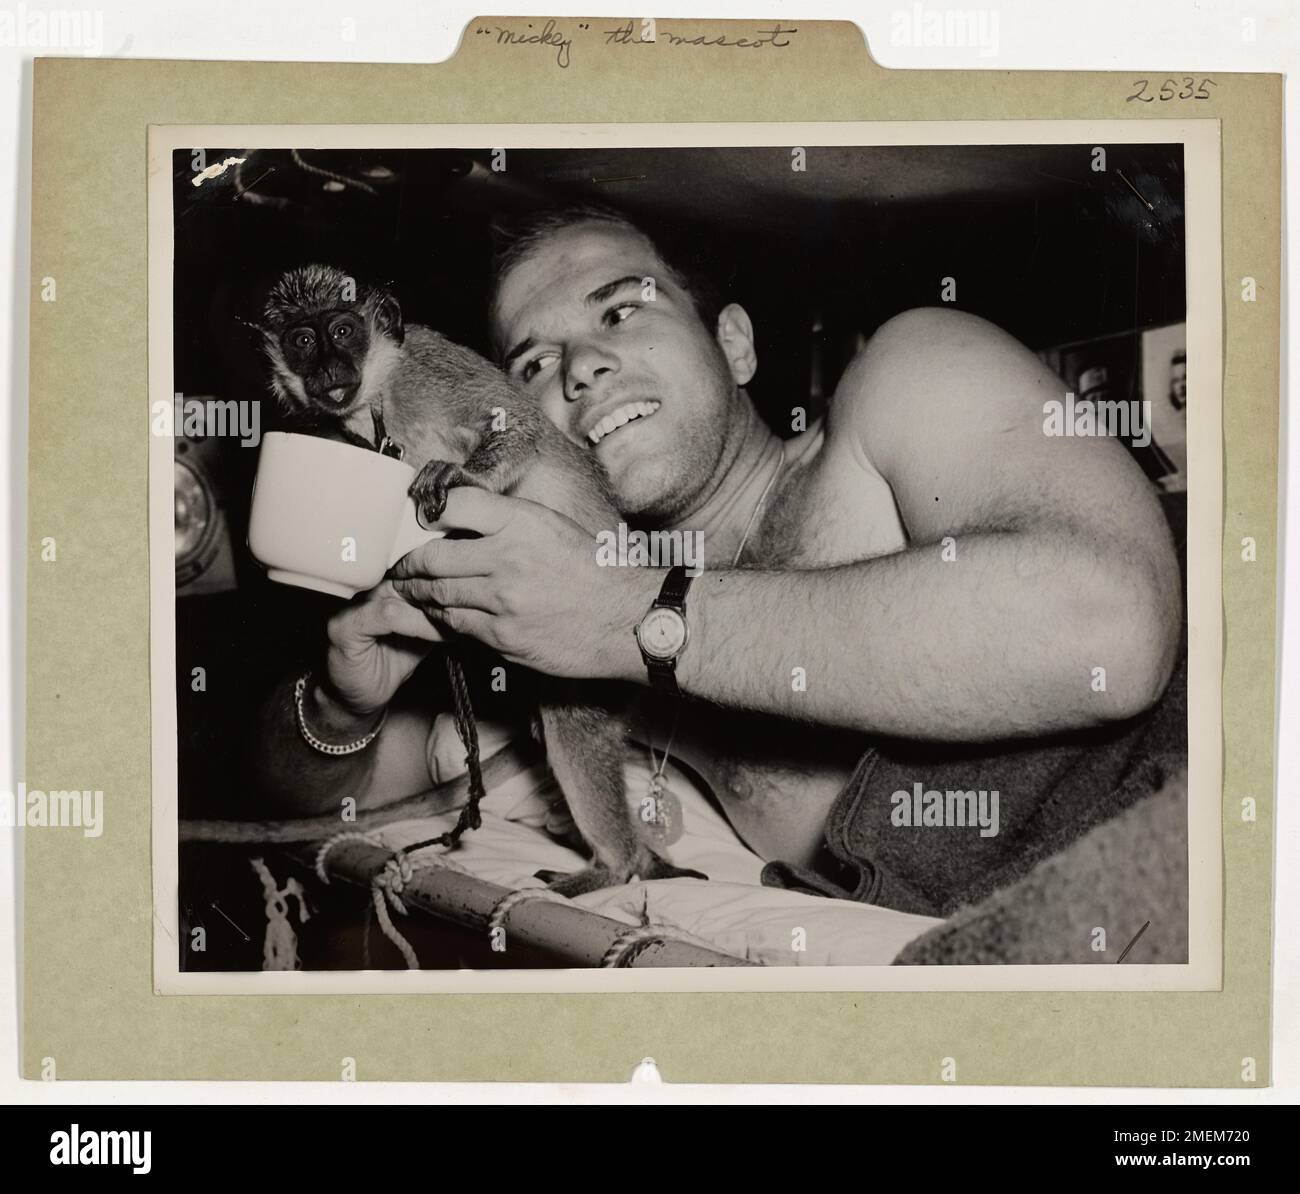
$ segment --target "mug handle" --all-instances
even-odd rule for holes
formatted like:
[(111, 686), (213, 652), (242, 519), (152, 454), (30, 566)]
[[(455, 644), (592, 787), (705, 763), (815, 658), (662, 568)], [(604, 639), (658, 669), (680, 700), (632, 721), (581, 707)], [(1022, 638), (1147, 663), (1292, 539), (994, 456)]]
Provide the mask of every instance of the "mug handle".
[(414, 499), (407, 497), (399, 523), (394, 544), (386, 566), (390, 568), (413, 549), (429, 541), (446, 536), (446, 532), (440, 529), (429, 529), (420, 524)]

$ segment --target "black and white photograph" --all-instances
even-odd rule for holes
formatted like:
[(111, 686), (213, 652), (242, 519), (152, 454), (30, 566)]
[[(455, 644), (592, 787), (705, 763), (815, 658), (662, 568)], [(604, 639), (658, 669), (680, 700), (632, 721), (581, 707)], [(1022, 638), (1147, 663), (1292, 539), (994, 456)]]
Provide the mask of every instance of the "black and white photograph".
[(762, 126), (151, 128), (150, 268), (155, 984), (163, 992), (266, 990), (316, 990), (584, 989), (600, 970), (636, 971), (621, 981), (702, 989), (1208, 989), (1219, 978), (1220, 327), (1217, 145), (1201, 122)]

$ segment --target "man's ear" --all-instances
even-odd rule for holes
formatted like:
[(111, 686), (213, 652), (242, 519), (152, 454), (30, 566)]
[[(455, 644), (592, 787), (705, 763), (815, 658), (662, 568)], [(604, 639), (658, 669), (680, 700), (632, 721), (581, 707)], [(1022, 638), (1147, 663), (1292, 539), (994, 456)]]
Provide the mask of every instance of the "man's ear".
[(719, 313), (715, 337), (727, 361), (733, 379), (738, 386), (746, 385), (756, 373), (758, 364), (751, 321), (746, 311), (739, 304), (729, 303)]

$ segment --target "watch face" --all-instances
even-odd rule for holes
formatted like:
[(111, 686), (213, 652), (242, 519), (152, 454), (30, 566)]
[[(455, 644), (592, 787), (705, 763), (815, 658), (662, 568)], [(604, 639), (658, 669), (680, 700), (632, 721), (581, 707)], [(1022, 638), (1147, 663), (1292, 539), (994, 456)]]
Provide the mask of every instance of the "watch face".
[(661, 607), (651, 608), (639, 625), (637, 638), (642, 649), (647, 654), (658, 659), (671, 659), (679, 653), (686, 641), (686, 624), (684, 618), (675, 610)]

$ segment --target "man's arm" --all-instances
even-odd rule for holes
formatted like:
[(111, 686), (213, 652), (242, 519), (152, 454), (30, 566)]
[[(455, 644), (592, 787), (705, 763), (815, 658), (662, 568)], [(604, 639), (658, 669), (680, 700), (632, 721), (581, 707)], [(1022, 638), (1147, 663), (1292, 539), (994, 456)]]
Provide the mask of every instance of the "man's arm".
[[(426, 760), (426, 747), (435, 712), (430, 701), (403, 701), (400, 694), (391, 704), (379, 735), (364, 749), (351, 755), (329, 756), (309, 746), (298, 730), (294, 702), (295, 677), (280, 683), (265, 700), (259, 714), (255, 764), (265, 812), (279, 816), (305, 817), (341, 811), (344, 798), (353, 798), (356, 812), (386, 804), (429, 788), (433, 784)], [(314, 676), (304, 696), (304, 714), (314, 736), (332, 744), (345, 744), (359, 740), (378, 723), (378, 715), (358, 717), (328, 693), (328, 686)]]
[[(1157, 699), (1172, 671), (1179, 635), (1179, 574), (1170, 535), (1150, 485), (1123, 445), (1112, 439), (1045, 435), (1043, 402), (1064, 397), (1064, 384), (1021, 345), (985, 321), (955, 311), (911, 311), (883, 326), (848, 371), (835, 395), (826, 449), (842, 458), (827, 465), (874, 470), (890, 484), (910, 541), (895, 555), (813, 572), (706, 572), (691, 590), (691, 643), (678, 665), (683, 689), (710, 700), (880, 733), (962, 740), (1043, 733), (1131, 716)], [(795, 679), (804, 668), (806, 691)]]
[(422, 613), (394, 595), (387, 581), (364, 597), (343, 607), (329, 622), (329, 644), (324, 667), (313, 673), (303, 695), (303, 717), (314, 737), (333, 745), (347, 745), (364, 737), (384, 718), (382, 729), (367, 747), (350, 755), (332, 756), (310, 747), (298, 729), (294, 692), (297, 676), (281, 682), (265, 700), (258, 716), (254, 766), (267, 814), (305, 816), (340, 811), (342, 799), (353, 798), (357, 810), (378, 806), (427, 789), (432, 784), (425, 748), (438, 707), (428, 694), (406, 694), (398, 691), (440, 637)]
[[(825, 451), (839, 455), (828, 467), (875, 471), (891, 486), (910, 544), (896, 554), (830, 568), (796, 571), (706, 570), (691, 589), (688, 606), (691, 639), (678, 664), (678, 681), (686, 693), (721, 704), (881, 734), (973, 741), (1086, 726), (1137, 714), (1156, 700), (1172, 672), (1179, 632), (1179, 575), (1169, 533), (1148, 482), (1122, 445), (1111, 440), (1052, 437), (1043, 433), (1043, 401), (1065, 397), (1060, 381), (1020, 344), (982, 319), (943, 310), (917, 310), (898, 317), (880, 329), (837, 388)], [(543, 506), (469, 489), (450, 494), (445, 522), (480, 533), (481, 539), (438, 539), (412, 552), (394, 569), (394, 589), (439, 622), (545, 674), (647, 682), (631, 631), (659, 590), (662, 571), (597, 567), (590, 533)]]

